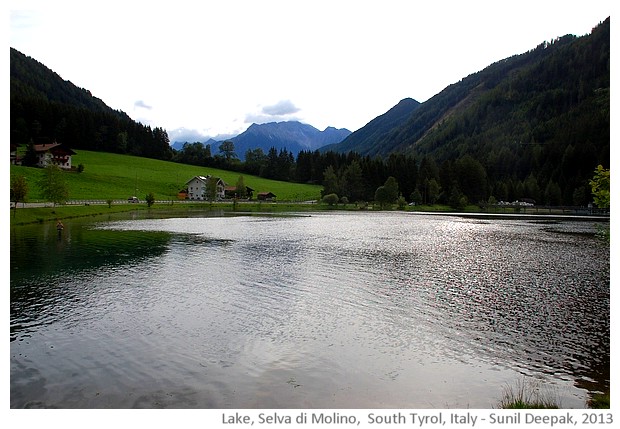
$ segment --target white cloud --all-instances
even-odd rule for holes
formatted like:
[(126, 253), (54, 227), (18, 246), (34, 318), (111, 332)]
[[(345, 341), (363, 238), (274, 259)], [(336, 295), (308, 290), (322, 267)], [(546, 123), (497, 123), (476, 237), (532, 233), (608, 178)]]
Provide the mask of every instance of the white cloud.
[(247, 125), (252, 123), (261, 124), (270, 122), (293, 121), (297, 121), (301, 119), (296, 115), (294, 115), (302, 110), (296, 106), (289, 100), (279, 100), (277, 103), (265, 106), (259, 106), (259, 111), (246, 114), (244, 121)]
[(152, 108), (153, 107), (147, 104), (142, 100), (138, 100), (134, 102), (134, 109), (142, 109), (151, 110)]
[(290, 100), (281, 100), (275, 104), (263, 107), (262, 112), (267, 115), (274, 116), (280, 116), (293, 114), (298, 112), (300, 109), (293, 104)]
[(203, 142), (209, 139), (204, 132), (199, 130), (193, 129), (179, 128), (177, 129), (169, 130), (167, 131), (170, 142), (191, 142), (189, 143), (198, 142)]

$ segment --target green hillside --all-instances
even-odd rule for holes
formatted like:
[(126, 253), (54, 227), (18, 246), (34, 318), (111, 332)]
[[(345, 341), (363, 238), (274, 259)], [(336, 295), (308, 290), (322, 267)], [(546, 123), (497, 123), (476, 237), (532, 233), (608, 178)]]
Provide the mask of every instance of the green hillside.
[[(84, 168), (83, 172), (68, 172), (64, 173), (68, 186), (70, 200), (89, 200), (126, 199), (130, 196), (135, 195), (142, 199), (148, 193), (153, 193), (158, 200), (176, 199), (178, 193), (193, 176), (200, 175), (210, 175), (222, 178), (227, 184), (234, 186), (239, 178), (240, 173), (133, 156), (78, 150), (72, 161), (75, 166), (82, 164)], [(273, 192), (280, 201), (302, 201), (320, 198), (321, 186), (276, 181), (243, 174), (245, 185), (255, 190), (255, 195), (260, 192)], [(11, 165), (11, 177), (23, 174), (29, 186), (28, 201), (42, 200), (42, 195), (37, 183), (43, 172), (41, 168), (25, 167)]]

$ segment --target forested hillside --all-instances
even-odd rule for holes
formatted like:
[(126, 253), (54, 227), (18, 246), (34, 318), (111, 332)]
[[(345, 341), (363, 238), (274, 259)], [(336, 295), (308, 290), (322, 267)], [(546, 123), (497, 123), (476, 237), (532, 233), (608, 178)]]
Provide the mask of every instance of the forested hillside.
[(433, 179), (441, 186), (444, 197), (454, 194), (464, 194), (472, 203), (493, 196), (499, 200), (530, 198), (545, 204), (584, 204), (589, 198), (587, 182), (598, 163), (609, 167), (610, 155), (610, 22), (608, 17), (588, 35), (579, 38), (569, 35), (541, 44), (531, 51), (502, 60), (450, 86), (418, 107), (399, 125), (378, 134), (358, 145), (351, 145), (351, 140), (365, 129), (359, 130), (340, 144), (332, 146), (333, 150), (385, 157), (393, 153), (401, 153), (419, 160), (425, 159), (432, 168), (419, 179), (423, 183)]
[(78, 88), (70, 82), (65, 80), (42, 64), (12, 48), (10, 52), (10, 133), (12, 145), (24, 145), (41, 141), (57, 141), (73, 149), (82, 149), (129, 154), (160, 159), (170, 159), (172, 155), (166, 131), (161, 128), (153, 128), (135, 122), (123, 112), (112, 109), (85, 89)]

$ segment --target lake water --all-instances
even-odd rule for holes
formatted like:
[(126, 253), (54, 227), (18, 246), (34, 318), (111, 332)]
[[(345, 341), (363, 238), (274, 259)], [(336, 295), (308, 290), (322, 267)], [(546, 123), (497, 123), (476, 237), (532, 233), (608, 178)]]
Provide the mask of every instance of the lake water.
[(610, 247), (595, 238), (594, 220), (465, 217), (388, 212), (360, 212), (271, 216), (263, 215), (111, 220), (66, 220), (62, 236), (57, 236), (54, 224), (23, 227), (11, 230), (11, 281), (10, 375), (11, 407), (124, 408), (496, 408), (505, 388), (525, 379), (540, 382), (564, 408), (584, 408), (589, 392), (609, 387), (610, 317)]

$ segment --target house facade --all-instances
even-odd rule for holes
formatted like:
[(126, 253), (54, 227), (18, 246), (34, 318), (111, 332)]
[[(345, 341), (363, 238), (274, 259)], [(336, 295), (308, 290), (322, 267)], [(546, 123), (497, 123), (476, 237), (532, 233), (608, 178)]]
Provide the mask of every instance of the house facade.
[(222, 179), (208, 175), (209, 176), (196, 176), (194, 177), (186, 183), (187, 193), (187, 198), (191, 200), (207, 200), (211, 199), (209, 194), (211, 191), (212, 181), (215, 181), (215, 194), (212, 199), (218, 200), (225, 198), (226, 183)]
[(37, 166), (41, 167), (45, 167), (49, 165), (56, 165), (62, 169), (70, 170), (72, 166), (72, 156), (76, 153), (70, 149), (65, 147), (61, 144), (55, 142), (51, 143), (34, 145), (34, 149), (37, 156)]

